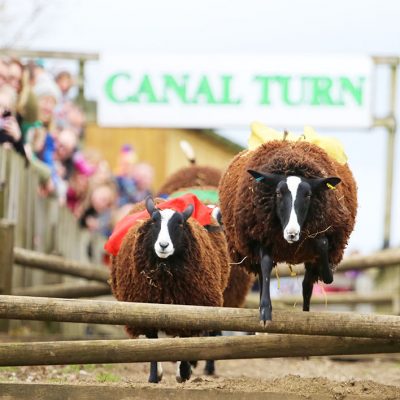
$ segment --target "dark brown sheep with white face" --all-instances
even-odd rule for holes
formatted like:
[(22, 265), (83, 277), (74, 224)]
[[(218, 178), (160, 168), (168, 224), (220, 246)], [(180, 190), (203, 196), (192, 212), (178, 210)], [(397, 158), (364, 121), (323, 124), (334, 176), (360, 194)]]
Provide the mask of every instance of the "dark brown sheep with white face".
[(235, 259), (247, 258), (243, 264), (251, 271), (259, 275), (261, 295), (260, 306), (260, 320), (264, 323), (271, 319), (271, 303), (269, 293), (269, 282), (271, 270), (277, 262), (304, 263), (306, 269), (303, 285), (303, 310), (308, 311), (314, 282), (320, 278), (326, 283), (333, 282), (332, 267), (340, 262), (349, 237), (354, 227), (357, 205), (357, 188), (351, 172), (347, 164), (343, 165), (330, 158), (324, 150), (308, 142), (270, 141), (251, 151), (244, 151), (235, 157), (222, 178), (220, 185), (220, 204), (231, 257)]
[[(113, 258), (111, 272), (112, 290), (116, 298), (122, 301), (188, 305), (223, 306), (223, 293), (227, 284), (230, 270), (225, 237), (223, 233), (219, 230), (209, 232), (194, 219), (190, 217), (193, 211), (190, 206), (182, 213), (170, 209), (158, 210), (150, 198), (146, 202), (146, 207), (151, 217), (139, 222), (132, 227), (124, 238), (117, 256)], [(159, 336), (156, 330), (141, 329), (127, 326), (128, 333), (132, 338), (144, 333), (149, 339)], [(177, 380), (184, 381), (190, 378), (191, 368), (188, 362), (178, 363)], [(161, 380), (161, 363), (151, 362), (149, 381), (155, 383)], [(165, 332), (170, 335), (183, 337), (197, 335), (201, 333), (197, 331), (178, 331), (172, 330)], [(212, 226), (219, 226), (214, 220)]]

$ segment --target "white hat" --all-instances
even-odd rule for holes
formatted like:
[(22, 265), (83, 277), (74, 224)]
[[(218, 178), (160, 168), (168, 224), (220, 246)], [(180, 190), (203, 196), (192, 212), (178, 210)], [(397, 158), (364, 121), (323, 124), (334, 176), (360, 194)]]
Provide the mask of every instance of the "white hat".
[(37, 97), (46, 96), (50, 96), (54, 98), (57, 102), (60, 99), (61, 95), (60, 91), (58, 87), (54, 81), (50, 76), (46, 74), (43, 74), (39, 76), (37, 81), (34, 87), (34, 92)]

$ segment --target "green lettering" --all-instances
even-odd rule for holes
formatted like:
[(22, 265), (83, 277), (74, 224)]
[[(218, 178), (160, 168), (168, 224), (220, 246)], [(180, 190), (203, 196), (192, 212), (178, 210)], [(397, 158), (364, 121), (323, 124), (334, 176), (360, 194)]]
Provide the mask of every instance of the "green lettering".
[(129, 100), (133, 102), (140, 101), (141, 97), (145, 97), (147, 98), (147, 102), (151, 104), (155, 104), (159, 103), (156, 96), (152, 86), (151, 81), (148, 75), (144, 75), (144, 76), (139, 86), (136, 96), (132, 96)]
[(311, 94), (310, 105), (316, 106), (323, 105), (331, 105), (329, 106), (339, 105), (339, 103), (335, 103), (331, 96), (331, 91), (333, 83), (332, 79), (328, 77), (309, 77), (305, 78), (302, 78), (306, 81), (310, 82), (311, 84), (312, 93)]
[(232, 99), (231, 96), (231, 85), (233, 78), (233, 76), (229, 75), (223, 75), (221, 76), (222, 84), (222, 97), (219, 103), (219, 104), (226, 105), (237, 105), (241, 103), (241, 99)]
[(187, 93), (187, 87), (188, 75), (183, 75), (181, 81), (179, 82), (171, 75), (163, 75), (164, 85), (163, 98), (162, 103), (169, 103), (168, 95), (168, 91), (172, 91), (179, 99), (183, 104), (188, 104)]
[(115, 95), (114, 88), (115, 82), (116, 84), (117, 79), (121, 79), (130, 80), (132, 76), (128, 73), (123, 72), (119, 72), (112, 75), (108, 78), (105, 84), (105, 91), (106, 95), (109, 99), (111, 101), (115, 103), (121, 104), (125, 103), (129, 101), (129, 98), (117, 98)]
[(358, 78), (358, 82), (357, 84), (352, 82), (349, 78), (344, 77), (340, 77), (341, 94), (341, 98), (344, 105), (343, 96), (343, 94), (347, 93), (350, 94), (353, 99), (357, 105), (361, 106), (363, 102), (363, 86), (365, 81), (365, 77), (360, 77)]
[(270, 96), (269, 86), (270, 82), (274, 79), (273, 77), (265, 76), (255, 76), (253, 80), (261, 82), (261, 95), (259, 103), (261, 105), (269, 105), (271, 104), (269, 94)]
[(301, 95), (299, 99), (295, 100), (293, 100), (290, 96), (290, 90), (291, 84), (290, 86), (291, 80), (292, 78), (288, 76), (277, 76), (275, 79), (277, 82), (281, 87), (282, 99), (283, 103), (284, 103), (290, 106), (296, 106), (302, 104), (303, 100), (303, 90), (301, 90)]
[(207, 104), (217, 104), (217, 103), (211, 89), (210, 85), (206, 76), (203, 76), (201, 79), (196, 91), (191, 102), (195, 104), (199, 104), (199, 97), (205, 98), (204, 99)]

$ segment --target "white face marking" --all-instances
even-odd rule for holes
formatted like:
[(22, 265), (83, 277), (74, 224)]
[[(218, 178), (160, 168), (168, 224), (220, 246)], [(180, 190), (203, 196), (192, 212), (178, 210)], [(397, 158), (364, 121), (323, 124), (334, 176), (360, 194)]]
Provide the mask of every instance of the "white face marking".
[(159, 234), (154, 246), (155, 251), (158, 257), (162, 258), (166, 258), (170, 256), (174, 253), (174, 248), (168, 229), (168, 223), (171, 218), (176, 211), (170, 209), (160, 210), (161, 218), (161, 226)]
[(287, 185), (292, 197), (292, 203), (289, 220), (284, 230), (284, 238), (288, 243), (292, 243), (298, 241), (300, 236), (300, 227), (294, 206), (296, 198), (299, 185), (301, 182), (301, 178), (294, 176), (289, 176), (286, 181)]

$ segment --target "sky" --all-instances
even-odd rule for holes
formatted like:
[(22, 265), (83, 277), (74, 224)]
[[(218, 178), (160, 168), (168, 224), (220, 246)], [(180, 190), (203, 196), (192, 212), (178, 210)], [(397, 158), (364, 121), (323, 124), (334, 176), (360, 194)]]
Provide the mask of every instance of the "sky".
[[(0, 0), (0, 45), (16, 46), (33, 49), (96, 52), (119, 52), (137, 54), (145, 53), (166, 54), (172, 53), (185, 54), (243, 54), (301, 54), (400, 55), (400, 2), (396, 0), (338, 0), (334, 1), (308, 0), (297, 1), (289, 0), (212, 0), (193, 1), (171, 0), (167, 1), (157, 0), (136, 1), (128, 0)], [(356, 228), (350, 241), (349, 251), (369, 252), (379, 249), (382, 245), (385, 184), (385, 164), (387, 135), (384, 129), (376, 128), (366, 131), (326, 131), (340, 138), (345, 147), (359, 188), (359, 208)], [(392, 229), (391, 246), (400, 246), (400, 141), (397, 137), (396, 147), (395, 190), (393, 200)], [(376, 75), (376, 92), (374, 98), (374, 115), (383, 116), (387, 113), (388, 85), (387, 73), (384, 68), (379, 68)], [(218, 132), (245, 146), (248, 134), (246, 130), (224, 130)], [(95, 94), (97, 69), (95, 65), (89, 71), (89, 85)], [(398, 107), (395, 114), (399, 117)]]

